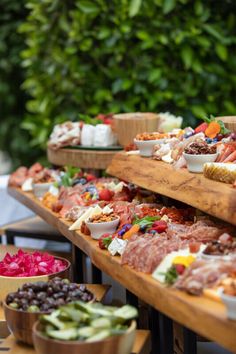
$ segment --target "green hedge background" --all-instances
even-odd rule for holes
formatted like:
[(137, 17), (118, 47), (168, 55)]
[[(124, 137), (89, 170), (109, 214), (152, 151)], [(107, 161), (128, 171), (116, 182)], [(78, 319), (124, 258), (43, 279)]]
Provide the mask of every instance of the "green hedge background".
[[(48, 135), (55, 123), (69, 119), (76, 120), (80, 112), (94, 116), (99, 113), (138, 111), (169, 111), (174, 114), (183, 116), (185, 124), (196, 124), (196, 119), (206, 115), (231, 115), (236, 113), (236, 0), (217, 1), (213, 0), (76, 0), (25, 0), (27, 16), (17, 0), (10, 0), (15, 7), (15, 12), (11, 24), (14, 35), (9, 43), (10, 49), (2, 49), (13, 64), (9, 75), (3, 76), (3, 85), (7, 86), (13, 101), (5, 108), (4, 115), (11, 116), (20, 123), (23, 118), (22, 126), (30, 135), (31, 139), (25, 139), (25, 148), (40, 154), (45, 147)], [(25, 77), (22, 87), (27, 95), (25, 112), (23, 109), (25, 96), (21, 91), (14, 92), (15, 80), (19, 83)], [(15, 138), (20, 146), (23, 136), (16, 129)], [(19, 60), (12, 60), (21, 51), (22, 68), (19, 72)], [(18, 33), (14, 32), (21, 19), (22, 23)], [(11, 131), (10, 123), (5, 129)], [(1, 99), (5, 96), (1, 89)], [(13, 21), (15, 15), (19, 21)]]

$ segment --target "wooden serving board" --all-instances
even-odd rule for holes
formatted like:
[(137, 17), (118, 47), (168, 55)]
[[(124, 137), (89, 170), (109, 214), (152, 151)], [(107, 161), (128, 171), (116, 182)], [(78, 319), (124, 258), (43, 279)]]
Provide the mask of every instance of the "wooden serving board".
[(130, 182), (147, 189), (182, 202), (197, 208), (209, 214), (236, 225), (236, 189), (233, 189), (231, 185), (211, 180), (204, 177), (203, 174), (188, 173), (187, 169), (174, 170), (172, 166), (161, 161), (156, 161), (150, 158), (145, 158), (138, 155), (130, 155), (124, 152), (120, 152), (115, 155), (107, 170), (108, 173), (121, 179)]
[(116, 280), (126, 288), (141, 299), (169, 317), (199, 334), (209, 339), (217, 342), (231, 351), (236, 352), (236, 342), (235, 338), (236, 328), (236, 321), (227, 320), (225, 307), (222, 303), (218, 303), (207, 298), (191, 296), (175, 289), (165, 287), (150, 276), (134, 270), (128, 266), (122, 266), (120, 257), (112, 257), (108, 252), (99, 248), (97, 241), (76, 231), (69, 231), (68, 227), (72, 224), (71, 223), (59, 218), (57, 214), (44, 207), (40, 201), (34, 197), (33, 193), (27, 193), (23, 192), (19, 189), (9, 188), (9, 194), (28, 207), (50, 224), (55, 227), (74, 244), (90, 257), (93, 264)]
[(117, 152), (118, 151), (112, 150), (103, 150), (101, 151), (76, 149), (70, 148), (63, 148), (56, 150), (49, 148), (47, 150), (47, 157), (50, 162), (55, 165), (60, 166), (69, 165), (89, 169), (106, 169), (111, 162), (112, 159)]
[[(6, 352), (9, 354), (36, 354), (36, 352), (34, 348), (24, 344), (16, 341), (13, 335), (10, 335), (4, 340), (0, 344), (0, 352)], [(146, 330), (137, 330), (136, 332), (136, 336), (135, 341), (132, 352), (131, 354), (150, 354), (151, 347), (150, 332)]]

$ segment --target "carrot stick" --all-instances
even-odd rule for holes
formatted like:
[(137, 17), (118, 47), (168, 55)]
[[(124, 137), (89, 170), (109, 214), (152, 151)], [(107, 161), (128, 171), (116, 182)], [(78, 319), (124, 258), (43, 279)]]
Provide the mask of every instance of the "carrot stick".
[(128, 239), (132, 236), (139, 231), (140, 227), (138, 224), (134, 224), (130, 229), (131, 230), (129, 230), (123, 235), (123, 239)]

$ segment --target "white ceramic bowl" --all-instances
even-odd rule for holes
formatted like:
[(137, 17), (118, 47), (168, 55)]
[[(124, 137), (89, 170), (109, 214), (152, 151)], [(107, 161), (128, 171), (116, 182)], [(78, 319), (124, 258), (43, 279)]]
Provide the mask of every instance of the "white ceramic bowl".
[(113, 221), (97, 223), (86, 221), (86, 224), (89, 229), (91, 233), (91, 237), (94, 239), (99, 239), (102, 235), (106, 233), (113, 234), (116, 230), (120, 220), (118, 217), (117, 219), (113, 220)]
[(165, 141), (165, 139), (147, 140), (140, 140), (134, 139), (134, 144), (138, 147), (141, 156), (148, 157), (152, 156), (153, 148), (155, 145), (159, 144), (163, 144)]
[(190, 173), (191, 172), (198, 173), (202, 173), (203, 171), (204, 163), (210, 162), (214, 162), (216, 159), (218, 155), (218, 153), (212, 154), (199, 155), (195, 155), (191, 154), (183, 153), (183, 155), (187, 163), (187, 167)]
[(221, 298), (223, 302), (226, 306), (227, 310), (227, 316), (229, 319), (236, 320), (236, 296), (233, 296), (227, 295), (222, 292), (221, 294)]
[(44, 194), (49, 191), (50, 187), (53, 186), (54, 182), (49, 182), (47, 183), (33, 183), (32, 188), (33, 186), (33, 191), (34, 195), (38, 198), (43, 198)]

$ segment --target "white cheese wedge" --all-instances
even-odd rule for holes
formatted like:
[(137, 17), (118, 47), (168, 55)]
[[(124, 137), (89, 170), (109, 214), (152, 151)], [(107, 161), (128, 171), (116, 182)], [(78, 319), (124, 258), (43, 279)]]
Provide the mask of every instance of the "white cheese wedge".
[(102, 213), (107, 214), (109, 214), (113, 212), (113, 208), (110, 208), (108, 205), (106, 206), (102, 209)]
[(174, 161), (172, 157), (171, 156), (171, 151), (169, 151), (169, 153), (165, 155), (162, 156), (162, 161), (166, 162), (167, 163), (172, 163)]
[(154, 271), (151, 276), (160, 282), (163, 283), (165, 282), (165, 274), (172, 265), (174, 258), (178, 256), (187, 256), (192, 255), (192, 256), (197, 258), (202, 252), (205, 249), (206, 245), (201, 245), (200, 248), (199, 252), (195, 253), (191, 253), (188, 248), (181, 250), (172, 252), (167, 255), (166, 256)]
[(128, 242), (127, 240), (120, 239), (116, 237), (113, 240), (110, 244), (108, 248), (109, 253), (113, 256), (115, 256), (117, 254), (122, 255), (125, 249)]
[(162, 283), (164, 283), (165, 279), (165, 274), (172, 265), (172, 263), (175, 257), (180, 256), (187, 256), (190, 254), (188, 249), (184, 249), (186, 250), (176, 251), (172, 252), (167, 255), (162, 261), (152, 274), (152, 277)]
[(80, 229), (82, 222), (86, 220), (94, 215), (100, 214), (102, 211), (102, 210), (98, 205), (95, 207), (91, 207), (86, 210), (70, 227), (69, 230), (75, 230)]
[(51, 187), (50, 185), (49, 192), (50, 193), (55, 196), (58, 196), (59, 194), (59, 189), (53, 185)]
[(118, 184), (115, 184), (112, 180), (112, 182), (106, 184), (106, 188), (110, 189), (109, 190), (114, 192), (115, 193), (121, 192), (124, 186), (125, 186), (127, 185), (123, 182), (119, 182)]
[(27, 191), (32, 191), (33, 189), (33, 184), (32, 186), (33, 182), (33, 178), (29, 178), (27, 179), (26, 179), (21, 188), (23, 190), (21, 191), (29, 192)]

